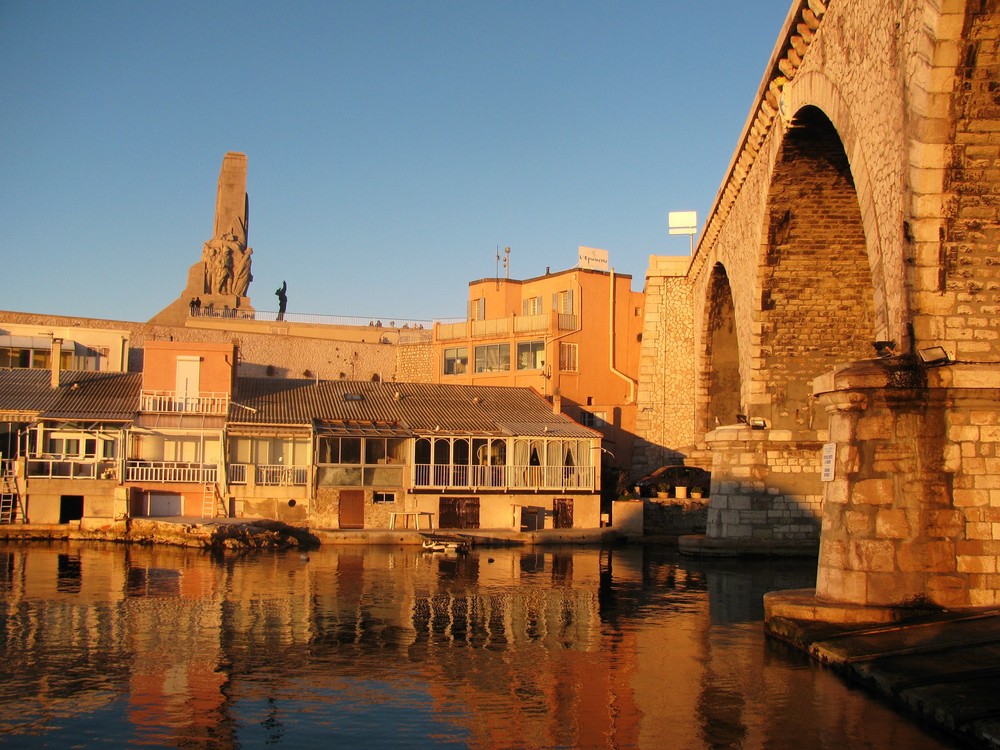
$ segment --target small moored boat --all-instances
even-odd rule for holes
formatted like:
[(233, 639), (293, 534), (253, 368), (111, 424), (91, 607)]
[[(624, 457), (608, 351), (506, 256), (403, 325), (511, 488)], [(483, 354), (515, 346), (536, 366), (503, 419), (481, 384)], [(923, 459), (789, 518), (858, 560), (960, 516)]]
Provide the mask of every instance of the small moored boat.
[(470, 543), (468, 539), (456, 536), (438, 535), (425, 535), (422, 543), (424, 551), (431, 552), (446, 552), (467, 553), (470, 546)]

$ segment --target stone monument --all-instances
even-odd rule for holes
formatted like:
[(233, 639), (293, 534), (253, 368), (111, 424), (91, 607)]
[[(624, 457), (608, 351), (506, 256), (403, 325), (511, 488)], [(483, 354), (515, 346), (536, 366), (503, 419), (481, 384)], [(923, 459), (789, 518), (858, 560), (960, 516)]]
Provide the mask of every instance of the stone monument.
[(248, 245), (249, 202), (246, 191), (247, 159), (246, 154), (229, 152), (224, 157), (218, 182), (213, 233), (211, 238), (203, 244), (201, 259), (189, 268), (186, 288), (178, 298), (149, 321), (153, 323), (183, 325), (191, 318), (212, 317), (253, 318), (254, 312), (247, 292), (253, 277), (251, 271), (253, 250)]

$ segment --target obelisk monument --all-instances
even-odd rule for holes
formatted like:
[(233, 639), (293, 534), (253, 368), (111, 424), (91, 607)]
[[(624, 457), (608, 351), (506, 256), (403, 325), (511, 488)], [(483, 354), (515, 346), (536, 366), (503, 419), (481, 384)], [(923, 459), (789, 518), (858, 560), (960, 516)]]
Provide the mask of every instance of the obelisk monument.
[(246, 190), (247, 158), (244, 153), (228, 152), (224, 157), (218, 182), (212, 238), (203, 244), (201, 260), (189, 267), (187, 284), (180, 297), (151, 319), (151, 323), (183, 325), (188, 319), (206, 317), (252, 317), (254, 311), (248, 295), (249, 285), (253, 278), (251, 271), (253, 250), (248, 246), (249, 202)]

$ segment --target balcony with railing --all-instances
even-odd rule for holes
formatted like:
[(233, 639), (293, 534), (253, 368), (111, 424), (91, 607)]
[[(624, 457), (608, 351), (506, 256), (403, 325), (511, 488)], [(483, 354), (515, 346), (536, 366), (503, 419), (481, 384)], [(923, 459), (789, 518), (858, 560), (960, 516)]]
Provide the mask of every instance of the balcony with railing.
[(461, 340), (468, 337), (468, 321), (459, 321), (461, 322), (443, 323), (438, 323), (435, 328), (436, 333), (438, 340), (442, 341), (455, 340)]
[(220, 415), (227, 415), (230, 399), (230, 394), (223, 392), (201, 392), (197, 394), (193, 394), (162, 390), (142, 390), (140, 400), (140, 410), (144, 412), (157, 413), (186, 413)]
[(536, 490), (557, 491), (574, 490), (591, 491), (595, 489), (596, 472), (593, 466), (556, 466), (546, 467), (530, 465), (503, 465), (491, 466), (452, 464), (415, 464), (413, 475), (413, 485), (418, 488), (475, 490), (484, 489), (507, 490)]
[(218, 482), (218, 464), (204, 464), (191, 462), (130, 460), (126, 462), (126, 481), (130, 482), (151, 483), (197, 483), (201, 484)]
[(68, 479), (118, 479), (118, 462), (113, 459), (79, 458), (73, 458), (46, 456), (37, 456), (28, 458), (27, 465), (27, 474), (29, 478)]
[(558, 331), (571, 331), (579, 328), (579, 316), (565, 313), (548, 313), (531, 315), (512, 315), (507, 317), (446, 323), (438, 323), (434, 329), (438, 341), (451, 341), (472, 338), (493, 338), (511, 335), (554, 333)]
[(244, 464), (230, 464), (228, 468), (228, 483), (234, 485), (248, 485), (248, 478), (252, 477), (256, 486), (306, 486), (309, 482), (310, 466), (304, 465), (265, 464), (260, 465)]

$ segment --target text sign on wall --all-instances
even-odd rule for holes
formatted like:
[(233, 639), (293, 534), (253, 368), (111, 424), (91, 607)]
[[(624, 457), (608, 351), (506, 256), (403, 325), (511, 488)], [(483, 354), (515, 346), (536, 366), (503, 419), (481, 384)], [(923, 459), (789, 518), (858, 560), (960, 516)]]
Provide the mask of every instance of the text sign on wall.
[(822, 451), (821, 480), (825, 482), (833, 481), (835, 475), (836, 443), (828, 443), (823, 445)]
[(603, 271), (607, 271), (609, 266), (608, 250), (579, 246), (578, 249), (578, 268)]

